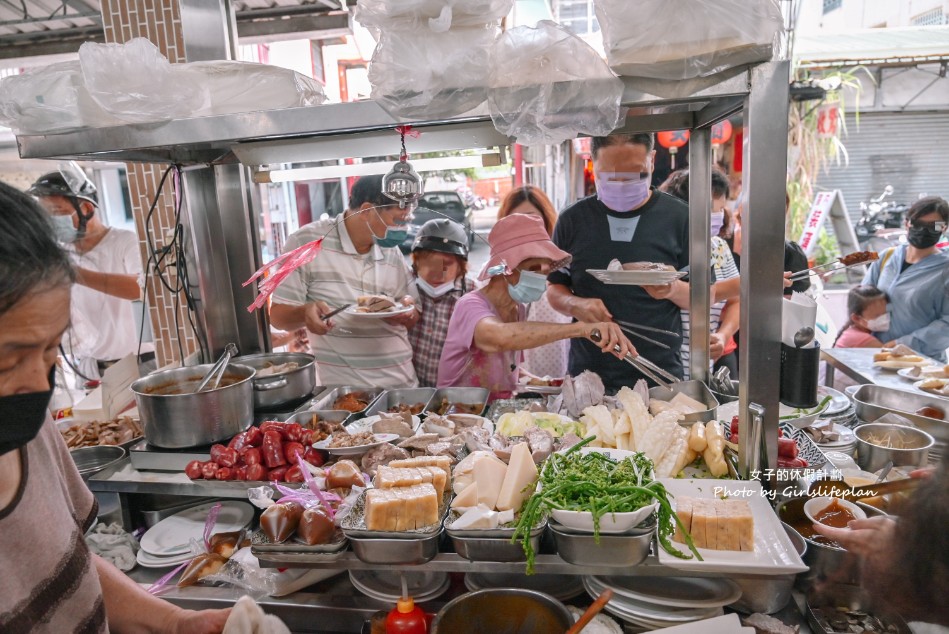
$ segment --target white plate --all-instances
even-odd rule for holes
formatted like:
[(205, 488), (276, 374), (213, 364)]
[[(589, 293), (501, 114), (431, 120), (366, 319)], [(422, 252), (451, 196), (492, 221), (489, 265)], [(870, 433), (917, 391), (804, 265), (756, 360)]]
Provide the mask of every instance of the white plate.
[[(920, 381), (923, 377), (922, 377), (921, 373), (913, 375), (912, 372), (916, 372), (918, 368), (912, 367), (914, 368), (904, 368), (897, 371), (898, 375), (912, 382)], [(942, 378), (944, 377), (939, 376), (938, 376), (932, 378)]]
[(365, 453), (370, 449), (377, 446), (394, 441), (401, 437), (397, 434), (388, 433), (384, 434), (373, 434), (374, 442), (353, 447), (338, 448), (326, 447), (331, 437), (329, 437), (312, 445), (314, 448), (325, 451), (333, 455), (346, 456), (360, 455)]
[[(602, 516), (599, 522), (599, 530), (601, 534), (626, 532), (640, 524), (656, 511), (658, 507), (658, 502), (650, 506), (644, 507), (632, 512), (622, 513), (609, 513)], [(578, 531), (594, 533), (593, 513), (583, 511), (552, 510), (552, 518), (566, 527)]]
[(677, 620), (667, 619), (655, 619), (642, 617), (619, 606), (610, 603), (605, 606), (606, 610), (618, 618), (633, 625), (652, 631), (659, 629), (663, 629), (670, 626), (682, 625), (699, 622), (709, 617), (721, 616), (723, 612), (722, 608), (716, 608), (711, 610), (706, 613), (707, 616)]
[[(764, 493), (759, 481), (711, 480), (660, 478), (667, 491), (674, 497), (685, 496), (712, 499), (726, 495), (731, 499), (748, 500), (754, 519), (754, 551), (750, 552), (704, 549), (698, 549), (704, 561), (680, 559), (668, 553), (662, 547), (658, 548), (658, 557), (661, 564), (681, 570), (692, 571), (773, 575), (786, 575), (809, 570), (796, 551)], [(672, 541), (672, 546), (687, 554), (691, 552), (683, 545)], [(673, 509), (677, 503), (672, 499)]]
[(664, 628), (660, 630), (664, 634), (755, 634), (756, 630), (752, 627), (742, 627), (737, 613), (730, 613), (725, 615), (685, 624), (672, 627)]
[[(638, 618), (670, 622), (684, 622), (707, 618), (716, 614), (722, 607), (716, 606), (693, 608), (678, 608), (636, 600), (618, 595), (614, 592), (614, 596), (609, 603), (613, 606)], [(594, 598), (599, 596), (609, 586), (601, 582), (595, 577), (583, 577), (583, 583), (589, 594)]]
[(847, 410), (851, 405), (851, 401), (846, 395), (839, 391), (826, 386), (818, 386), (817, 391), (819, 401), (829, 395), (833, 398), (827, 407), (820, 416), (826, 417), (832, 415), (841, 413)]
[(509, 587), (533, 590), (545, 593), (560, 601), (565, 601), (585, 593), (580, 577), (573, 575), (555, 575), (541, 574), (528, 576), (522, 573), (466, 573), (465, 578), (465, 586), (472, 591), (488, 588), (505, 588)]
[(856, 442), (856, 437), (852, 429), (836, 423), (832, 426), (831, 431), (839, 433), (839, 438), (837, 441), (823, 442), (816, 443), (821, 449), (835, 449), (852, 445)]
[[(359, 590), (370, 597), (389, 602), (396, 602), (402, 595), (401, 574), (395, 571), (367, 570), (350, 570), (349, 575), (351, 583)], [(421, 602), (435, 598), (447, 590), (450, 584), (448, 572), (404, 572), (409, 595), (413, 597), (416, 602)]]
[[(372, 432), (372, 426), (380, 419), (380, 415), (373, 415), (350, 423), (345, 426), (346, 431), (352, 434), (368, 431)], [(412, 420), (411, 427), (414, 433), (418, 429), (421, 422), (419, 415), (412, 415)]]
[(917, 367), (924, 367), (932, 365), (932, 361), (925, 360), (917, 362), (912, 362), (892, 360), (874, 362), (873, 366), (881, 369), (893, 371), (896, 370)]
[(640, 576), (597, 576), (592, 578), (596, 584), (610, 588), (619, 597), (650, 604), (689, 609), (716, 608), (732, 603), (741, 597), (742, 591), (735, 582), (724, 578), (677, 577), (663, 576), (656, 577)]
[(372, 319), (383, 319), (407, 314), (414, 310), (415, 305), (408, 305), (401, 308), (395, 308), (384, 311), (376, 312), (360, 312), (356, 310), (358, 306), (352, 305), (341, 313), (352, 317), (358, 317)]
[[(150, 528), (141, 538), (141, 546), (148, 554), (161, 557), (190, 553), (190, 540), (202, 541), (205, 524), (209, 511), (217, 502), (211, 502), (186, 509), (162, 520)], [(249, 525), (254, 515), (253, 507), (249, 503), (238, 501), (221, 501), (222, 506), (213, 530), (214, 533), (239, 531)]]
[(913, 383), (913, 387), (919, 390), (939, 396), (945, 397), (949, 396), (949, 379), (939, 379), (943, 383), (943, 388), (922, 388), (923, 383), (933, 379), (922, 379), (924, 380), (919, 380)]
[(688, 272), (682, 271), (648, 271), (606, 270), (588, 269), (588, 273), (605, 284), (642, 286), (647, 285), (662, 285), (670, 283), (685, 276)]
[(190, 552), (180, 555), (169, 557), (156, 557), (148, 554), (144, 550), (140, 549), (136, 556), (137, 563), (143, 567), (148, 568), (169, 568), (174, 567), (191, 560), (194, 555)]
[[(827, 414), (827, 410), (834, 404), (831, 400), (824, 409), (812, 414), (792, 419), (780, 419), (781, 424), (787, 423), (795, 427), (800, 428), (806, 427), (814, 423), (819, 417)], [(717, 418), (724, 426), (728, 427), (733, 417), (739, 414), (740, 401), (732, 401), (732, 402), (721, 404), (717, 411)], [(790, 416), (795, 414), (798, 408), (791, 407), (779, 402), (779, 417)], [(819, 396), (818, 402), (822, 401), (824, 396)], [(810, 410), (815, 408), (802, 408)]]

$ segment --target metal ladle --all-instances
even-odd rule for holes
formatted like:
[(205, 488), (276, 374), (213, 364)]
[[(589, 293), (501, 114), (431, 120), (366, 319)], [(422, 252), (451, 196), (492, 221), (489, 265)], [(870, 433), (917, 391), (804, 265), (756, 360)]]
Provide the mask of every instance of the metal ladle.
[(803, 348), (813, 340), (815, 335), (814, 327), (804, 326), (793, 335), (793, 342), (797, 348)]
[(203, 378), (193, 393), (199, 393), (207, 388), (211, 390), (216, 389), (231, 358), (239, 353), (235, 344), (229, 342), (226, 346), (223, 354), (209, 371)]

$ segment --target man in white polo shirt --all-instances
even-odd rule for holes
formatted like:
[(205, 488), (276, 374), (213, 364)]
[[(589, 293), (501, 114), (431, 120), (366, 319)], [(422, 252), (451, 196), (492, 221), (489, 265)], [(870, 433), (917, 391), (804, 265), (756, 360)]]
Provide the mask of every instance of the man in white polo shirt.
[(316, 358), (319, 380), (322, 384), (350, 384), (392, 388), (418, 385), (407, 331), (419, 320), (418, 308), (401, 315), (383, 319), (340, 313), (327, 321), (322, 317), (343, 304), (355, 304), (359, 295), (384, 294), (414, 306), (417, 295), (408, 266), (397, 246), (404, 240), (410, 209), (401, 209), (382, 193), (382, 176), (365, 176), (355, 183), (350, 194), (350, 205), (341, 218), (309, 223), (290, 236), (284, 248), (286, 252), (323, 237), (321, 249), (312, 261), (292, 272), (274, 292), (270, 315), (273, 326), (288, 331), (304, 327), (310, 332), (310, 343)]

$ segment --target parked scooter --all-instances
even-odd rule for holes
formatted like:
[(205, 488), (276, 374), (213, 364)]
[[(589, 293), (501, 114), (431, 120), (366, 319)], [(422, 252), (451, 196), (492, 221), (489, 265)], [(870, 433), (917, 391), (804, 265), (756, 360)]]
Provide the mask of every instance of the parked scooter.
[(861, 216), (855, 228), (855, 233), (862, 248), (878, 251), (882, 250), (890, 246), (894, 246), (905, 240), (905, 229), (904, 224), (905, 216), (908, 206), (904, 204), (885, 200), (894, 193), (892, 186), (887, 185), (881, 195), (866, 202), (860, 202)]

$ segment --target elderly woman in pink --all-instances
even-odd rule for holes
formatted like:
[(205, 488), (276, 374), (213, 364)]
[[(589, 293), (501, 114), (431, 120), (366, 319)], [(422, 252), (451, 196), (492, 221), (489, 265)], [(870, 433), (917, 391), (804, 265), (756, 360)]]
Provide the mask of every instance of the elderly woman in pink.
[(490, 256), (478, 279), (487, 283), (459, 299), (451, 318), (438, 372), (438, 387), (464, 386), (489, 388), (492, 398), (510, 397), (516, 387), (521, 351), (568, 338), (583, 337), (592, 340), (591, 334), (597, 329), (601, 335), (598, 345), (604, 352), (622, 357), (629, 353), (636, 355), (635, 349), (613, 322), (563, 324), (526, 321), (526, 305), (540, 299), (546, 288), (546, 275), (569, 262), (570, 255), (553, 245), (540, 217), (517, 214), (500, 219), (489, 234)]

